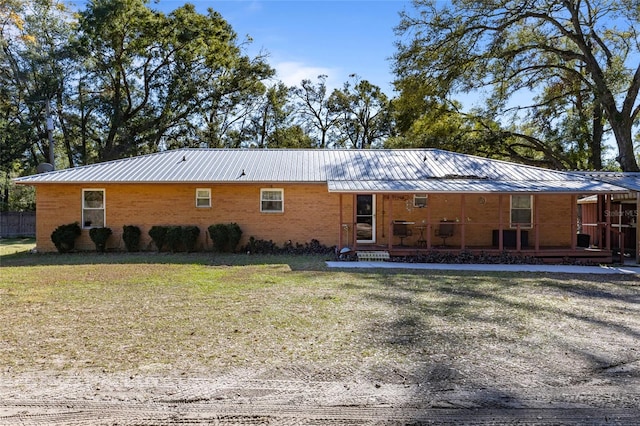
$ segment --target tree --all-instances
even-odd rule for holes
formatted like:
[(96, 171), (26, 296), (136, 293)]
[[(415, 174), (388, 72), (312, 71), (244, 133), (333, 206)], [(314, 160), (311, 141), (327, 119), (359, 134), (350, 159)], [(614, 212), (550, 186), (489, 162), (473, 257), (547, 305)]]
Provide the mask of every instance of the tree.
[[(617, 143), (619, 165), (626, 171), (639, 171), (633, 148), (633, 128), (638, 124), (640, 79), (640, 64), (634, 62), (640, 53), (640, 41), (637, 30), (640, 26), (640, 7), (635, 0), (547, 0), (532, 2), (501, 0), (490, 2), (475, 0), (454, 0), (450, 5), (430, 0), (415, 0), (417, 16), (404, 12), (396, 33), (410, 37), (409, 43), (398, 42), (395, 65), (399, 85), (406, 79), (422, 82), (425, 93), (446, 101), (456, 94), (491, 89), (484, 112), (491, 118), (504, 117), (509, 120), (522, 120), (522, 109), (541, 107), (550, 108), (557, 97), (548, 97), (552, 93), (570, 95), (576, 100), (588, 92), (591, 105), (591, 134), (597, 144), (600, 130), (597, 125), (600, 110), (608, 123)], [(557, 103), (554, 120), (561, 116), (566, 120), (567, 104)], [(532, 102), (514, 107), (512, 102), (520, 102), (523, 92), (533, 93)], [(585, 122), (587, 114), (574, 116)], [(535, 135), (521, 134), (537, 139)]]
[(3, 1), (0, 5), (0, 114), (0, 161), (3, 171), (12, 166), (14, 160), (26, 158), (32, 167), (43, 161), (49, 161), (49, 146), (47, 134), (45, 110), (52, 104), (58, 106), (64, 94), (72, 67), (69, 57), (68, 45), (72, 36), (73, 16), (63, 3), (52, 0), (30, 0), (21, 2)]
[(309, 133), (317, 134), (317, 141), (316, 146), (320, 148), (328, 148), (331, 144), (330, 132), (336, 127), (339, 121), (339, 115), (332, 109), (327, 92), (326, 81), (327, 75), (318, 75), (318, 83), (314, 85), (310, 80), (306, 79), (301, 81), (301, 87), (296, 87), (292, 88), (292, 94), (298, 100), (297, 105), (297, 112), (302, 121), (309, 129)]
[[(236, 41), (236, 35), (221, 15), (209, 8), (207, 16), (196, 13), (193, 5), (187, 4), (166, 15), (149, 9), (144, 0), (92, 0), (80, 16), (81, 36), (78, 50), (86, 60), (88, 71), (85, 81), (93, 88), (93, 99), (96, 104), (92, 110), (93, 120), (103, 131), (96, 140), (100, 161), (155, 151), (167, 146), (189, 146), (201, 132), (204, 123), (214, 127), (218, 122), (208, 114), (207, 107), (219, 106), (222, 98), (247, 86), (255, 86), (263, 76), (273, 73), (262, 61), (253, 62), (244, 57)], [(214, 135), (216, 130), (210, 127), (205, 134)]]
[(346, 82), (341, 90), (336, 88), (329, 98), (329, 108), (340, 116), (339, 124), (341, 143), (346, 146), (357, 149), (366, 149), (383, 145), (385, 138), (391, 135), (391, 104), (387, 97), (378, 86), (373, 85), (366, 80), (361, 80), (357, 75), (351, 75), (355, 83)]

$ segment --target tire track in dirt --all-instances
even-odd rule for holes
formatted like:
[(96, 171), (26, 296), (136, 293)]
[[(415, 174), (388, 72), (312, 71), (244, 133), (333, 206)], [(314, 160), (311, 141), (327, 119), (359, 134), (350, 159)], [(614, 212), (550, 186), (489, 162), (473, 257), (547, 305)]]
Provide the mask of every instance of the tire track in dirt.
[(77, 402), (16, 402), (0, 404), (0, 425), (23, 425), (27, 426), (54, 425), (160, 425), (193, 424), (232, 425), (362, 425), (449, 424), (523, 424), (638, 425), (638, 409), (569, 408), (529, 409), (437, 409), (378, 407), (350, 407), (340, 406), (330, 407), (259, 404), (250, 405), (242, 404), (180, 403), (160, 404)]

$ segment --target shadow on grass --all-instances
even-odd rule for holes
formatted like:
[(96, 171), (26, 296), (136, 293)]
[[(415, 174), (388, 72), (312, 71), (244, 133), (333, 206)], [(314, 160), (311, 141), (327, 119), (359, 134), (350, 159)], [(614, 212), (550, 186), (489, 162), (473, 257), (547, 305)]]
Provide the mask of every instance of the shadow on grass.
[(111, 264), (191, 264), (215, 266), (233, 266), (256, 265), (287, 264), (293, 270), (306, 270), (319, 271), (328, 270), (325, 263), (328, 259), (326, 255), (255, 255), (206, 252), (183, 253), (157, 252), (113, 253), (79, 252), (62, 254), (58, 253), (31, 253), (27, 251), (17, 252), (0, 256), (0, 267), (14, 267), (60, 265)]
[[(421, 272), (413, 274), (407, 272), (370, 274), (371, 287), (362, 289), (362, 297), (391, 310), (385, 316), (373, 319), (363, 335), (372, 336), (371, 345), (391, 353), (402, 354), (413, 362), (401, 373), (405, 383), (415, 391), (411, 398), (430, 408), (499, 409), (527, 409), (541, 404), (531, 395), (541, 395), (568, 407), (582, 406), (595, 409), (607, 402), (608, 395), (580, 395), (574, 386), (594, 383), (619, 389), (616, 394), (623, 395), (631, 388), (640, 389), (640, 353), (635, 349), (640, 339), (640, 284), (635, 276), (610, 276), (604, 277), (543, 274), (510, 274)], [(618, 400), (612, 408), (624, 408), (640, 394), (636, 392)], [(609, 374), (612, 369), (625, 371), (617, 377)], [(549, 389), (558, 390), (550, 396), (544, 396)]]

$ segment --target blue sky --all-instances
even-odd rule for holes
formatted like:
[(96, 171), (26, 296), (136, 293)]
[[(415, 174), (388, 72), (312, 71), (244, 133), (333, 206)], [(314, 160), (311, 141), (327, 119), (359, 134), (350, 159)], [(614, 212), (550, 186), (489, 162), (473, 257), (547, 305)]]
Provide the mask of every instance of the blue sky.
[[(327, 85), (332, 88), (339, 87), (348, 80), (350, 74), (355, 74), (382, 88), (391, 97), (393, 75), (391, 71), (392, 63), (389, 58), (395, 53), (394, 43), (396, 39), (393, 29), (399, 22), (399, 12), (410, 7), (410, 1), (397, 0), (190, 0), (202, 14), (210, 7), (219, 12), (231, 25), (241, 41), (248, 35), (254, 40), (247, 52), (253, 57), (261, 50), (269, 54), (268, 63), (278, 71), (278, 79), (290, 86), (299, 84), (302, 79), (316, 81), (317, 75), (324, 74), (328, 76)], [(182, 0), (151, 0), (150, 7), (167, 13), (188, 2)]]

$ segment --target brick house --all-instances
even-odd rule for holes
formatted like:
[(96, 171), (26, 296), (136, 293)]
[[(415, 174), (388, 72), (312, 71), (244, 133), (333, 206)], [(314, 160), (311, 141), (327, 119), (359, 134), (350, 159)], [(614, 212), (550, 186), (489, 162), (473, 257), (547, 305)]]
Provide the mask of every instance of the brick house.
[(578, 174), (550, 170), (434, 149), (382, 150), (284, 150), (180, 149), (18, 178), (15, 183), (35, 186), (37, 201), (36, 249), (43, 252), (56, 250), (49, 236), (61, 224), (79, 222), (84, 230), (75, 247), (92, 251), (94, 247), (88, 236), (88, 228), (105, 225), (114, 231), (108, 249), (125, 249), (121, 236), (123, 225), (138, 225), (143, 233), (142, 249), (154, 249), (147, 233), (152, 225), (197, 225), (201, 230), (199, 247), (205, 251), (213, 246), (205, 230), (210, 224), (236, 222), (243, 231), (243, 245), (250, 236), (282, 244), (286, 241), (304, 243), (315, 239), (328, 246), (349, 247), (355, 250), (383, 250), (400, 255), (432, 250), (499, 252), (509, 251), (552, 259), (567, 257), (585, 257), (600, 261), (611, 261), (610, 247), (591, 248), (579, 247), (577, 239), (577, 198), (585, 194), (608, 194), (628, 192), (625, 188)]

